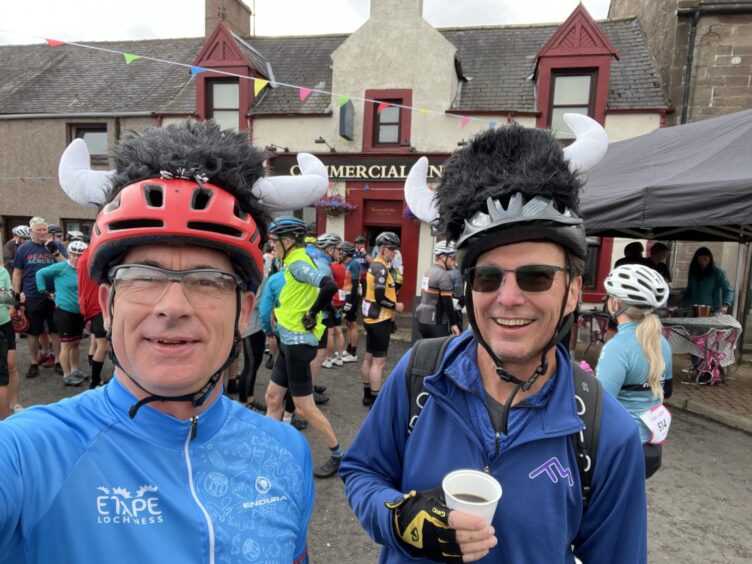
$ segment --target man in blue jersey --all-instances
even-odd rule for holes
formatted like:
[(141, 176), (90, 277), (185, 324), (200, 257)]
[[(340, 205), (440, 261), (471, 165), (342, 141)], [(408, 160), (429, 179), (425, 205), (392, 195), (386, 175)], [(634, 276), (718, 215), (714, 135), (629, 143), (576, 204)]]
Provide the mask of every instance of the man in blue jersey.
[(261, 249), (269, 214), (259, 200), (271, 205), (274, 195), (291, 187), (316, 187), (301, 198), (283, 197), (290, 206), (307, 205), (324, 179), (311, 159), (300, 165), (317, 170), (280, 187), (264, 175), (264, 155), (248, 145), (244, 134), (222, 130), (214, 123), (183, 123), (126, 136), (115, 149), (115, 173), (89, 171), (86, 147), (74, 142), (61, 159), (61, 186), (80, 202), (101, 202), (90, 246), (90, 275), (100, 283), (99, 296), (116, 374), (108, 384), (60, 403), (26, 409), (0, 424), (0, 563), (91, 562), (222, 562), (267, 559), (277, 562), (307, 562), (307, 529), (314, 499), (311, 455), (305, 439), (294, 429), (247, 409), (222, 394), (221, 375), (239, 354), (240, 332), (247, 324), (263, 269)]
[[(386, 382), (340, 467), (350, 506), (370, 537), (383, 546), (380, 563), (463, 561), (572, 564), (576, 561), (630, 564), (647, 562), (646, 508), (643, 455), (636, 425), (610, 394), (599, 394), (602, 409), (595, 467), (589, 487), (583, 487), (587, 455), (596, 453), (580, 439), (585, 425), (579, 413), (572, 363), (561, 340), (568, 328), (581, 286), (587, 248), (585, 229), (578, 213), (580, 178), (568, 167), (581, 162), (582, 142), (572, 143), (566, 156), (548, 131), (511, 126), (482, 133), (445, 163), (441, 182), (434, 193), (425, 183), (426, 159), (419, 180), (410, 173), (405, 196), (424, 221), (433, 222), (445, 239), (456, 242), (457, 258), (466, 280), (466, 306), (471, 329), (452, 339), (433, 364), (417, 363), (413, 367), (436, 366), (422, 380), (422, 393), (413, 394), (414, 374), (405, 355)], [(448, 472), (466, 467), (490, 473), (502, 484), (503, 496), (490, 523), (476, 515), (448, 508), (440, 485)], [(602, 130), (596, 123), (589, 136), (598, 139)], [(597, 380), (586, 380), (597, 390)]]

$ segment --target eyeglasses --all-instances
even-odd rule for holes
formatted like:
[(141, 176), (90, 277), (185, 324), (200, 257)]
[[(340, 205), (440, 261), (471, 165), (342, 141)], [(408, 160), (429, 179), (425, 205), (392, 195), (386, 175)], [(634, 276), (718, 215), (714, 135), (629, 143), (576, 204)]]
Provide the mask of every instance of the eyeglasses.
[(466, 277), (473, 291), (483, 293), (495, 292), (500, 287), (507, 273), (514, 272), (517, 285), (524, 292), (542, 292), (548, 290), (552, 287), (556, 272), (569, 272), (568, 269), (550, 265), (525, 265), (514, 269), (503, 269), (493, 266), (485, 266), (473, 267), (466, 270)]
[(193, 307), (202, 309), (215, 307), (231, 298), (237, 289), (243, 286), (242, 279), (236, 274), (213, 269), (199, 269), (180, 271), (174, 271), (146, 265), (119, 265), (109, 270), (108, 277), (118, 295), (128, 302), (143, 305), (153, 305), (159, 302), (172, 282), (179, 282), (186, 297)]

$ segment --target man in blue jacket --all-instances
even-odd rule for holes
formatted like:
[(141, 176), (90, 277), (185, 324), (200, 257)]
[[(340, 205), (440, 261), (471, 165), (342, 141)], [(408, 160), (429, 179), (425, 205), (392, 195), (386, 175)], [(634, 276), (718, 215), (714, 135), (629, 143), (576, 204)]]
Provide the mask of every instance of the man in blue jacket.
[[(581, 141), (571, 145), (566, 155), (548, 132), (514, 126), (484, 132), (446, 162), (442, 179), (435, 193), (411, 174), (406, 186), (406, 200), (426, 200), (410, 209), (437, 211), (439, 233), (456, 243), (458, 260), (466, 281), (465, 297), (470, 329), (451, 341), (435, 374), (424, 377), (426, 396), (416, 421), (408, 421), (411, 412), (406, 384), (408, 357), (402, 359), (383, 388), (341, 466), (348, 502), (368, 534), (383, 547), (380, 562), (470, 561), (528, 563), (573, 563), (575, 556), (584, 562), (637, 563), (647, 562), (646, 504), (642, 450), (637, 429), (624, 409), (609, 394), (602, 394), (602, 417), (589, 504), (585, 509), (572, 435), (584, 429), (575, 395), (572, 364), (565, 346), (558, 344), (567, 329), (578, 300), (587, 248), (584, 226), (578, 212), (580, 179), (567, 165), (584, 161)], [(443, 476), (461, 467), (491, 472), (504, 490), (491, 524), (474, 515), (447, 509), (441, 488)], [(436, 216), (423, 212), (422, 221), (433, 221)], [(600, 137), (598, 124), (587, 136)]]
[[(25, 409), (0, 425), (0, 563), (236, 562), (240, 561), (307, 562), (307, 531), (314, 500), (311, 454), (305, 439), (297, 431), (243, 407), (222, 394), (221, 376), (237, 355), (264, 267), (260, 248), (269, 216), (256, 194), (268, 192), (267, 205), (279, 192), (272, 178), (264, 178), (264, 155), (248, 145), (246, 137), (208, 122), (169, 125), (125, 137), (115, 149), (115, 174), (88, 171), (88, 156), (74, 142), (61, 161), (61, 185), (84, 202), (101, 203), (90, 247), (90, 275), (97, 282), (115, 375), (107, 385), (56, 404)], [(310, 196), (284, 199), (293, 206), (310, 203)]]

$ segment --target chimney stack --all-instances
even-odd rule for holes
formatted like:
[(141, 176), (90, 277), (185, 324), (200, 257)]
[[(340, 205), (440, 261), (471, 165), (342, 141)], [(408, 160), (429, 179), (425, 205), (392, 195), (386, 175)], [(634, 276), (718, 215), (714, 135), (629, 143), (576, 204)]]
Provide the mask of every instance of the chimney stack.
[(216, 27), (219, 21), (223, 21), (229, 27), (232, 32), (241, 37), (250, 37), (250, 27), (251, 9), (241, 0), (205, 0), (205, 37), (209, 37)]

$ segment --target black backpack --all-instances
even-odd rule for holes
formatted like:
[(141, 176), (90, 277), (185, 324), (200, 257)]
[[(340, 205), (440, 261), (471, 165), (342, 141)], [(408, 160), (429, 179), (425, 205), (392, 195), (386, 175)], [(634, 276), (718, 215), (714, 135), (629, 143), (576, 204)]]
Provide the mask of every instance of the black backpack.
[[(578, 414), (586, 426), (583, 431), (569, 435), (577, 455), (578, 466), (582, 487), (583, 511), (587, 509), (590, 498), (592, 477), (594, 472), (602, 411), (602, 385), (598, 380), (573, 363), (574, 382), (578, 408)], [(406, 371), (406, 383), (410, 409), (408, 423), (408, 435), (412, 431), (429, 395), (424, 386), (423, 378), (435, 374), (442, 362), (448, 345), (453, 337), (439, 337), (419, 340), (412, 347)]]

